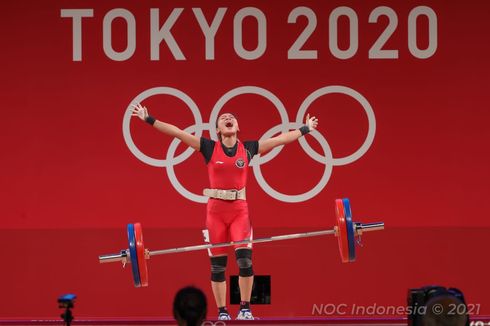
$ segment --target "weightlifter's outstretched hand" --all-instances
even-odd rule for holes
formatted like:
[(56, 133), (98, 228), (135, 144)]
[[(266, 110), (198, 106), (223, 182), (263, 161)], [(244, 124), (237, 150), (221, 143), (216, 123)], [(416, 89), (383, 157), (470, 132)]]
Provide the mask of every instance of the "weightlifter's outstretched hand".
[(310, 118), (310, 116), (311, 115), (307, 114), (305, 123), (308, 127), (310, 131), (315, 130), (317, 128), (318, 124), (318, 119), (314, 116)]
[(149, 116), (147, 108), (139, 103), (135, 104), (131, 104), (132, 108), (133, 106), (132, 112), (132, 116), (136, 116), (140, 118), (141, 120), (145, 121), (148, 116)]

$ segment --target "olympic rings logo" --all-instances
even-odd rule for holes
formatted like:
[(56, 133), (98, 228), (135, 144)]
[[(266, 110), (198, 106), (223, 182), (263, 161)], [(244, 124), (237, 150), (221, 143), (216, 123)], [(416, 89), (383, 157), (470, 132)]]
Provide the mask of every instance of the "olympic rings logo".
[(202, 322), (201, 326), (226, 326), (226, 323), (223, 321), (218, 321), (214, 322), (210, 321), (205, 321), (203, 322)]
[(175, 88), (169, 87), (157, 87), (145, 90), (136, 96), (130, 103), (125, 112), (123, 120), (123, 133), (124, 139), (130, 151), (141, 161), (152, 166), (165, 168), (169, 179), (174, 188), (182, 195), (192, 201), (200, 203), (207, 203), (208, 197), (192, 193), (182, 186), (175, 175), (174, 166), (181, 163), (191, 156), (194, 150), (189, 148), (179, 155), (175, 156), (175, 152), (181, 140), (176, 138), (171, 142), (165, 159), (158, 159), (150, 157), (140, 151), (133, 141), (130, 131), (131, 113), (131, 103), (140, 102), (154, 95), (170, 95), (178, 98), (186, 104), (193, 114), (195, 123), (183, 130), (200, 137), (204, 130), (209, 130), (211, 138), (217, 142), (217, 136), (214, 131), (214, 123), (224, 105), (234, 97), (245, 94), (255, 94), (263, 97), (270, 101), (278, 111), (281, 123), (268, 130), (259, 140), (264, 140), (280, 132), (284, 133), (303, 125), (304, 117), (307, 110), (312, 103), (321, 96), (338, 93), (348, 95), (360, 103), (366, 114), (368, 121), (368, 131), (365, 139), (361, 146), (352, 154), (338, 158), (334, 157), (327, 141), (317, 129), (310, 134), (320, 143), (324, 155), (322, 155), (313, 150), (303, 137), (299, 139), (299, 143), (308, 156), (318, 162), (325, 165), (324, 172), (318, 184), (308, 191), (297, 195), (290, 195), (278, 192), (267, 183), (262, 174), (260, 166), (270, 161), (279, 154), (283, 146), (277, 147), (265, 155), (256, 155), (250, 163), (257, 181), (261, 188), (270, 196), (280, 201), (293, 203), (306, 201), (318, 195), (328, 183), (334, 166), (340, 166), (349, 164), (361, 158), (369, 149), (375, 137), (376, 121), (374, 112), (370, 104), (365, 97), (350, 87), (336, 85), (323, 87), (311, 93), (302, 103), (297, 113), (295, 122), (290, 122), (284, 105), (279, 98), (267, 89), (255, 86), (244, 86), (235, 88), (227, 92), (217, 101), (212, 110), (208, 123), (203, 122), (198, 106), (187, 94)]

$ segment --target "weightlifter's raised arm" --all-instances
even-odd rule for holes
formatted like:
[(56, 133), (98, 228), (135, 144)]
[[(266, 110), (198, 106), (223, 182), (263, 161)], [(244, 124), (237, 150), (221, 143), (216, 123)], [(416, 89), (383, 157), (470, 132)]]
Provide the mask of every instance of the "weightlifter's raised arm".
[(132, 112), (132, 116), (137, 116), (142, 120), (150, 124), (159, 131), (167, 135), (178, 138), (187, 145), (198, 151), (199, 151), (200, 147), (200, 138), (197, 137), (180, 129), (177, 126), (164, 122), (158, 120), (149, 115), (147, 108), (139, 103), (131, 105), (133, 106)]

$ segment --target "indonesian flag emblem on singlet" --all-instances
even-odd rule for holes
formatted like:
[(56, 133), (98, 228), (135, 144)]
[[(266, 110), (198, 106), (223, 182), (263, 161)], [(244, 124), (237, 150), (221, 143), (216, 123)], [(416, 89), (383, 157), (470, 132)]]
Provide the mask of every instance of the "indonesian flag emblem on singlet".
[(242, 158), (238, 158), (235, 163), (235, 165), (239, 168), (243, 168), (245, 164), (244, 160)]

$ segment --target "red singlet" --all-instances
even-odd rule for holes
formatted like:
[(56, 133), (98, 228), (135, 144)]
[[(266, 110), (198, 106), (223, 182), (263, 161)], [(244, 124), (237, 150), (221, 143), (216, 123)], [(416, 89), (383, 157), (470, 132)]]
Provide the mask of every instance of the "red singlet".
[[(253, 234), (248, 212), (248, 205), (246, 200), (237, 200), (231, 201), (209, 198), (207, 206), (207, 211), (206, 226), (209, 232), (209, 239), (211, 243), (218, 243), (232, 241), (237, 241), (247, 239), (251, 239)], [(239, 140), (235, 156), (231, 157), (227, 156), (224, 152), (221, 142), (216, 142), (211, 159), (207, 164), (210, 184), (210, 188), (215, 189), (234, 189), (238, 190), (244, 188), (246, 185), (248, 169), (248, 162), (247, 153), (243, 144)], [(215, 248), (209, 251), (210, 256), (222, 255), (227, 253), (227, 247)], [(240, 247), (246, 247), (251, 248), (252, 244), (236, 245), (235, 248)]]

